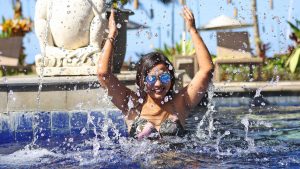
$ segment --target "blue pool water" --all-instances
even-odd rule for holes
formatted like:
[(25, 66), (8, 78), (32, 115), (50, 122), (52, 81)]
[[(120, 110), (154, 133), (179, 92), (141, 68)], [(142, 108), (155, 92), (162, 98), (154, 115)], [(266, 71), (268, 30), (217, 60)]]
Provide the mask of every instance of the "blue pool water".
[[(18, 119), (23, 118), (21, 125), (13, 124), (16, 130), (13, 136), (6, 135), (10, 141), (3, 141), (5, 132), (1, 131), (0, 158), (0, 168), (118, 168), (300, 168), (300, 107), (274, 107), (252, 108), (217, 108), (210, 110), (198, 108), (191, 113), (186, 126), (189, 133), (185, 138), (171, 137), (165, 137), (161, 140), (155, 141), (148, 140), (138, 141), (127, 137), (125, 125), (119, 112), (111, 111), (107, 113), (95, 112), (80, 112), (74, 113), (50, 112), (22, 114), (13, 118)], [(34, 132), (35, 138), (30, 137), (30, 130)], [(2, 120), (2, 130), (4, 124), (9, 125)], [(20, 139), (24, 137), (28, 140)]]

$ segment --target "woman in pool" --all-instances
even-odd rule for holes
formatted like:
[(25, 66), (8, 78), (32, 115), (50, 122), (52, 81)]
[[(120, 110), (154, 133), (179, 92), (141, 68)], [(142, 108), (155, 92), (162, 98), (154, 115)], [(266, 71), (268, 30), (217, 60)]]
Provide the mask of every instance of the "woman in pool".
[(109, 19), (109, 32), (108, 37), (105, 43), (103, 52), (99, 60), (97, 72), (99, 80), (102, 86), (108, 90), (108, 95), (112, 96), (112, 103), (116, 106), (124, 113), (130, 136), (140, 139), (145, 138), (159, 138), (165, 135), (176, 135), (180, 136), (184, 134), (185, 119), (187, 118), (189, 110), (197, 105), (202, 98), (212, 77), (213, 64), (209, 53), (206, 46), (196, 30), (194, 16), (190, 9), (185, 6), (183, 9), (182, 14), (196, 50), (197, 59), (200, 68), (192, 80), (188, 85), (176, 93), (173, 89), (175, 81), (174, 69), (170, 61), (163, 55), (157, 52), (152, 52), (143, 56), (137, 64), (137, 68), (136, 83), (138, 86), (137, 92), (132, 91), (119, 81), (112, 73), (110, 64), (114, 46), (114, 41), (117, 34), (116, 24), (114, 18), (115, 14), (112, 10)]

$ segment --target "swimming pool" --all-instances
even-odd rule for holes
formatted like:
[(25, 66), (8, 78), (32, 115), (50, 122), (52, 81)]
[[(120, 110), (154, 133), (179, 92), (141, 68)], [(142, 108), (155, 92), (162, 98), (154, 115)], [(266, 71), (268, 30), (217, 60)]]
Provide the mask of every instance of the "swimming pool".
[[(198, 108), (193, 111), (187, 121), (186, 127), (189, 132), (184, 138), (172, 137), (165, 137), (161, 140), (155, 141), (148, 140), (138, 141), (127, 137), (125, 125), (119, 112), (115, 110), (104, 112), (77, 112), (68, 117), (68, 124), (63, 122), (66, 115), (61, 112), (46, 112), (29, 115), (23, 125), (26, 129), (25, 123), (30, 124), (30, 115), (33, 122), (38, 118), (39, 131), (29, 127), (35, 134), (35, 139), (28, 137), (28, 140), (13, 141), (16, 137), (11, 142), (0, 144), (0, 168), (31, 168), (35, 167), (42, 168), (123, 168), (300, 168), (300, 107), (283, 107), (265, 106), (261, 108), (236, 108), (212, 107), (208, 110), (203, 108)], [(66, 133), (62, 132), (65, 127), (69, 129)], [(61, 122), (57, 127), (55, 119)], [(60, 128), (61, 132), (56, 132), (55, 128)], [(26, 119), (24, 113), (22, 116)]]

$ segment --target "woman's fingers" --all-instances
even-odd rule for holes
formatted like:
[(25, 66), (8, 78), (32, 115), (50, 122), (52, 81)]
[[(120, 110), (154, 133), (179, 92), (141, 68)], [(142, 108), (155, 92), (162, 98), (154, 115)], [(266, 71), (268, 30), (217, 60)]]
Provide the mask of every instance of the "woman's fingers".
[(186, 22), (188, 20), (188, 16), (184, 13), (180, 13), (180, 14), (184, 19)]
[(188, 32), (191, 28), (195, 28), (195, 20), (192, 12), (188, 7), (184, 6), (182, 11), (182, 15), (184, 18), (187, 26)]
[(190, 18), (194, 18), (192, 11), (188, 8), (189, 7), (184, 6), (184, 11)]
[(114, 22), (115, 18), (115, 14), (113, 9), (111, 9), (111, 13), (109, 19), (110, 22)]
[(109, 19), (109, 26), (108, 24), (109, 28), (109, 37), (111, 37), (115, 38), (117, 35), (117, 30), (115, 20), (115, 14), (113, 9), (111, 9), (111, 13)]

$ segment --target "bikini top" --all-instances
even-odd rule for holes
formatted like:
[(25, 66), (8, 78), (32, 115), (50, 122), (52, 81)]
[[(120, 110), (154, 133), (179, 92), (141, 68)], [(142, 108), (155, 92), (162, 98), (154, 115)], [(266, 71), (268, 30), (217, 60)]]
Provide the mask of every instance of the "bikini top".
[[(171, 119), (167, 119), (161, 123), (159, 132), (155, 127), (153, 127), (149, 128), (148, 134), (145, 136), (149, 139), (158, 139), (164, 136), (178, 136), (183, 137), (185, 134), (186, 133), (184, 129), (179, 120), (173, 121)], [(147, 123), (151, 123), (145, 119), (138, 117), (133, 123), (130, 130), (129, 135), (132, 137), (137, 138), (141, 137), (138, 135), (146, 130), (147, 130), (146, 125)]]

